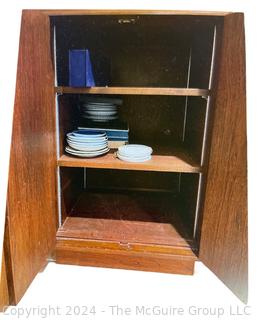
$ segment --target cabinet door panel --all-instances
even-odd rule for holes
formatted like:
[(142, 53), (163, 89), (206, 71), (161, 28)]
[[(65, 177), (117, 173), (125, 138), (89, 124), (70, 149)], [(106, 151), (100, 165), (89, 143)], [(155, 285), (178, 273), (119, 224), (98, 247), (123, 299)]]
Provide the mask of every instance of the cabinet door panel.
[(246, 109), (245, 86), (245, 59), (244, 36), (244, 23), (242, 14), (231, 14), (224, 17), (224, 23), (223, 36), (217, 78), (213, 108), (214, 108), (214, 116), (207, 179), (206, 194), (201, 232), (200, 251), (200, 258), (226, 285), (245, 302), (247, 298), (247, 170), (246, 147)]
[(5, 257), (4, 253), (3, 252), (2, 262), (2, 266), (0, 272), (0, 312), (4, 311), (5, 305), (6, 307), (9, 303), (8, 282), (7, 284), (6, 266)]
[(56, 175), (55, 171), (56, 161), (54, 86), (54, 75), (50, 49), (50, 25), (48, 16), (38, 11), (29, 11), (25, 10), (22, 17), (15, 100), (13, 124), (13, 131), (11, 151), (7, 207), (8, 257), (12, 282), (12, 291), (11, 303), (17, 303), (20, 299), (35, 276), (45, 265), (48, 257), (55, 243), (56, 227)]

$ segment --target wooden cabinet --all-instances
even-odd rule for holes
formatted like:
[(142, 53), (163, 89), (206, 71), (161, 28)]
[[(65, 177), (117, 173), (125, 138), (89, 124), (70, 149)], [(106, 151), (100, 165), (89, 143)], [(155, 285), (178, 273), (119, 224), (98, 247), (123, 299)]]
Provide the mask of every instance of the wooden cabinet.
[[(158, 11), (46, 11), (24, 10), (22, 18), (9, 180), (5, 253), (7, 257), (10, 303), (18, 303), (35, 276), (46, 264), (49, 259), (62, 263), (186, 274), (193, 274), (195, 260), (200, 259), (233, 291), (245, 302), (247, 298), (247, 246), (245, 78), (244, 23), (241, 13), (218, 13)], [(113, 152), (98, 158), (81, 159), (67, 155), (64, 150), (66, 133), (79, 125), (78, 96), (85, 95), (120, 96), (124, 101), (119, 110), (120, 117), (128, 122), (130, 127), (130, 142), (152, 145), (154, 152), (152, 159), (144, 163), (129, 163), (118, 160)], [(94, 53), (101, 52), (111, 60), (111, 74), (109, 87), (73, 88), (68, 86), (68, 52), (69, 48), (88, 48)]]

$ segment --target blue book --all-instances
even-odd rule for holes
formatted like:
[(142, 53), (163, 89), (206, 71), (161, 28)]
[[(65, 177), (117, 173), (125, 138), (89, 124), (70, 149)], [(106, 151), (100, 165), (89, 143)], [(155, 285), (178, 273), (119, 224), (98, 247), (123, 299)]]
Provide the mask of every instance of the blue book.
[(120, 120), (114, 120), (107, 122), (109, 123), (94, 122), (90, 120), (82, 118), (81, 117), (80, 122), (78, 128), (79, 129), (85, 129), (100, 130), (108, 132), (115, 132), (115, 131), (119, 132), (123, 132), (126, 134), (130, 133), (129, 132), (129, 128), (128, 123), (125, 122)]
[(106, 131), (107, 137), (110, 138), (119, 138), (128, 139), (128, 132), (121, 131), (117, 130), (113, 131), (110, 130)]
[(129, 138), (127, 137), (109, 137), (107, 133), (108, 141), (121, 141), (128, 142)]
[(73, 49), (69, 50), (69, 86), (74, 87), (90, 87), (95, 86), (95, 82), (94, 78), (92, 65), (90, 57), (90, 54), (88, 49)]
[(91, 61), (90, 57), (89, 50), (86, 49), (85, 52), (86, 50), (86, 87), (91, 87), (95, 86), (95, 82), (93, 73)]

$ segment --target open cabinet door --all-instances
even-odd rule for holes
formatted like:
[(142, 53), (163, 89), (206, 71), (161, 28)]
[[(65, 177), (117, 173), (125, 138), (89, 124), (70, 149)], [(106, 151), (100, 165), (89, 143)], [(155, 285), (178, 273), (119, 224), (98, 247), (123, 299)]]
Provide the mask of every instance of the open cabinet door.
[(5, 256), (3, 253), (2, 262), (2, 266), (0, 272), (0, 312), (4, 311), (5, 305), (6, 307), (9, 303), (9, 298), (8, 285), (7, 281), (6, 270)]
[(47, 259), (55, 243), (56, 227), (56, 158), (54, 84), (54, 70), (51, 59), (50, 36), (50, 28), (49, 17), (38, 11), (24, 11), (22, 18), (19, 53), (13, 126), (7, 205), (7, 220), (5, 240), (5, 245), (8, 285), (9, 283), (10, 304), (18, 303), (35, 276), (47, 264)]
[(199, 257), (242, 301), (247, 302), (247, 173), (246, 142), (246, 112), (245, 81), (245, 58), (244, 35), (244, 23), (242, 14), (230, 14), (224, 17), (224, 26), (215, 93), (213, 106), (214, 110), (214, 115), (206, 190), (202, 224)]

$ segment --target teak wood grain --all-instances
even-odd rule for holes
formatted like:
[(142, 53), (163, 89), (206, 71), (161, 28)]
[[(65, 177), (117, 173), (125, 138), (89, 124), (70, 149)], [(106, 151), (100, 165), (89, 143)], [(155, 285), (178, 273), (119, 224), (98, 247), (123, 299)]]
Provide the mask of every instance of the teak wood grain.
[(126, 246), (118, 248), (113, 247), (109, 248), (102, 244), (101, 246), (88, 245), (86, 240), (63, 238), (57, 238), (57, 242), (55, 254), (55, 258), (57, 263), (71, 264), (102, 267), (109, 268), (118, 268), (136, 270), (152, 271), (157, 272), (170, 273), (187, 274), (189, 275), (193, 274), (194, 268), (194, 263), (197, 258), (193, 255), (184, 255), (179, 252), (177, 254), (148, 251), (137, 251), (132, 249), (128, 249)]
[(206, 89), (190, 88), (158, 88), (152, 87), (154, 88), (146, 87), (94, 87), (86, 88), (64, 87), (56, 87), (54, 92), (61, 94), (104, 94), (127, 95), (159, 95), (192, 96), (208, 96), (210, 93), (210, 91)]
[(207, 181), (200, 245), (200, 259), (234, 292), (246, 303), (247, 297), (247, 194), (246, 123), (245, 53), (244, 42), (244, 22), (242, 14), (234, 14), (225, 17), (219, 71), (217, 78), (216, 99), (213, 106), (215, 110)]
[(151, 160), (141, 163), (132, 163), (123, 161), (117, 158), (115, 154), (111, 152), (105, 155), (95, 158), (79, 158), (66, 155), (62, 155), (58, 160), (58, 165), (65, 167), (74, 167), (97, 168), (111, 169), (132, 170), (156, 171), (165, 172), (199, 172), (201, 171), (200, 167), (196, 165), (192, 165), (176, 156), (171, 156), (153, 155)]
[[(206, 96), (209, 91), (199, 89), (171, 88), (112, 88), (76, 89), (78, 92), (68, 92), (74, 88), (54, 88), (54, 75), (51, 57), (50, 16), (87, 15), (116, 15), (122, 18), (128, 15), (159, 15), (171, 16), (175, 15), (190, 16), (194, 19), (209, 19), (216, 23), (224, 22), (224, 27), (217, 85), (211, 93), (214, 102), (213, 106), (215, 110), (209, 164), (207, 175), (206, 198), (204, 202), (200, 243), (200, 259), (233, 291), (243, 300), (247, 300), (247, 226), (246, 203), (246, 143), (244, 33), (242, 15), (220, 12), (100, 10), (23, 10), (13, 128), (7, 208), (8, 236), (5, 243), (8, 252), (6, 261), (9, 296), (13, 297), (10, 303), (17, 303), (23, 295), (35, 276), (44, 266), (50, 253), (54, 248), (56, 262), (61, 263), (175, 273), (192, 274), (196, 258), (191, 248), (192, 244), (181, 228), (172, 231), (173, 239), (163, 244), (159, 240), (151, 243), (149, 232), (147, 223), (143, 225), (149, 244), (141, 238), (140, 229), (141, 225), (137, 223), (136, 232), (124, 232), (125, 238), (109, 233), (110, 221), (92, 221), (81, 212), (81, 217), (69, 216), (75, 213), (70, 211), (75, 199), (68, 198), (67, 211), (62, 218), (65, 222), (63, 228), (59, 229), (56, 239), (57, 219), (56, 165), (71, 168), (59, 168), (69, 170), (73, 167), (84, 168), (94, 168), (173, 172), (185, 172), (198, 173), (204, 170), (187, 158), (175, 155), (154, 154), (151, 161), (139, 164), (121, 162), (110, 153), (105, 156), (94, 159), (81, 159), (64, 155), (57, 159), (56, 154), (54, 93), (66, 93), (65, 98), (74, 93), (111, 94), (127, 94), (127, 99), (136, 95), (167, 95), (179, 94)], [(73, 187), (73, 173), (65, 172), (66, 179), (63, 183), (65, 191), (76, 194)], [(181, 179), (181, 191), (184, 183), (192, 183), (192, 179)], [(116, 219), (116, 226), (122, 234), (121, 221)], [(106, 238), (94, 237), (94, 231), (98, 231)], [(134, 228), (133, 221), (129, 221), (128, 226)], [(198, 136), (198, 126), (194, 135)], [(163, 234), (166, 240), (167, 229)], [(91, 228), (87, 230), (87, 221)], [(132, 242), (137, 238), (138, 242)]]
[(186, 274), (192, 274), (195, 257), (193, 251), (193, 242), (190, 238), (180, 219), (179, 211), (174, 200), (170, 194), (155, 194), (128, 192), (112, 193), (114, 192), (84, 192), (78, 200), (63, 224), (58, 230), (57, 235), (56, 260), (59, 263), (65, 263), (120, 268), (165, 272), (172, 272)]
[(231, 13), (232, 12), (216, 11), (199, 11), (179, 10), (41, 10), (41, 12), (49, 16), (64, 15), (164, 15), (162, 16), (169, 15), (183, 15), (188, 16), (186, 15), (193, 16), (225, 16)]
[(49, 18), (38, 11), (25, 11), (22, 16), (16, 90), (13, 124), (13, 131), (10, 164), (7, 209), (7, 216), (9, 232), (9, 244), (13, 283), (14, 303), (18, 303), (33, 279), (47, 262), (47, 257), (55, 244), (57, 203), (56, 198), (56, 157), (55, 126), (54, 81), (53, 65), (50, 56), (50, 29)]
[(63, 224), (58, 230), (57, 236), (59, 237), (87, 239), (115, 241), (151, 244), (181, 246), (189, 246), (192, 242), (188, 231), (185, 227), (181, 218), (181, 209), (178, 204), (178, 200), (169, 193), (129, 192), (105, 192), (97, 191), (91, 192), (85, 191), (79, 198)]
[(124, 250), (134, 252), (142, 252), (157, 253), (173, 255), (180, 255), (190, 257), (197, 261), (197, 257), (189, 245), (184, 246), (174, 245), (162, 245), (154, 244), (136, 243), (130, 242), (128, 243), (119, 241), (101, 240), (85, 239), (71, 238), (63, 236), (58, 234), (57, 237), (57, 242), (62, 243), (63, 247), (70, 244), (76, 244), (80, 243), (80, 246), (83, 247), (101, 249), (120, 250)]
[(173, 226), (172, 224), (166, 223), (135, 221), (129, 221), (109, 219), (101, 219), (81, 217), (67, 217), (63, 225), (58, 231), (57, 236), (61, 237), (85, 239), (93, 239), (113, 241), (120, 241), (126, 243), (143, 243), (163, 245), (188, 246), (186, 241)]
[(7, 306), (8, 306), (9, 302), (8, 283), (7, 281), (6, 268), (5, 256), (3, 253), (2, 263), (2, 267), (0, 273), (0, 312), (3, 311), (4, 307)]

